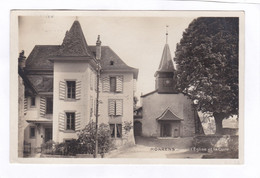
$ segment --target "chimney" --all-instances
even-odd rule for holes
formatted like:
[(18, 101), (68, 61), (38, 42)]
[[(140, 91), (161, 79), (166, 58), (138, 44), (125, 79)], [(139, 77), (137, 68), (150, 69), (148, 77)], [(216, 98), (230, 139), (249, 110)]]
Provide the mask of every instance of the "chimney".
[(101, 59), (101, 45), (100, 36), (99, 34), (96, 42), (96, 59), (99, 60)]
[(22, 50), (19, 55), (18, 62), (18, 64), (21, 69), (24, 69), (26, 64), (25, 61), (26, 63), (26, 57), (24, 55), (24, 50)]

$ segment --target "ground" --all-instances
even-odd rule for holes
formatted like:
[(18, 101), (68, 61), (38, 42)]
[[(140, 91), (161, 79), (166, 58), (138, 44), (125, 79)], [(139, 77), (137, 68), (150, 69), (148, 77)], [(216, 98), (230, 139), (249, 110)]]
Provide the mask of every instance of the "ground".
[(162, 139), (152, 138), (140, 137), (136, 137), (136, 145), (130, 147), (112, 151), (104, 157), (109, 158), (199, 158), (197, 159), (202, 158), (202, 156), (206, 154), (204, 153), (200, 153), (192, 150), (192, 138), (168, 138)]

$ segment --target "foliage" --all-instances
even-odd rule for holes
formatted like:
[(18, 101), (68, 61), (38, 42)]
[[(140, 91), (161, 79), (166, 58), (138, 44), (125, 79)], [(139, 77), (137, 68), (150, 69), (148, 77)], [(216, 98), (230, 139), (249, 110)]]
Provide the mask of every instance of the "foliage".
[[(78, 136), (78, 140), (80, 145), (82, 145), (82, 148), (80, 149), (84, 149), (85, 152), (89, 154), (93, 154), (95, 150), (95, 132), (96, 134), (95, 122), (91, 122), (93, 121), (89, 122), (83, 130), (81, 130)], [(98, 130), (98, 148), (99, 148), (98, 152), (100, 153), (104, 153), (108, 152), (111, 146), (110, 131), (109, 125), (103, 123), (99, 125)]]
[(135, 95), (133, 98), (133, 102), (134, 110), (138, 109), (137, 108), (138, 99)]
[(230, 116), (238, 114), (238, 35), (238, 18), (215, 18), (217, 17), (207, 18), (202, 17), (194, 20), (185, 31), (181, 40), (177, 45), (175, 55), (175, 60), (177, 67), (177, 82), (176, 89), (188, 96), (194, 101), (199, 111), (212, 113), (215, 119), (217, 129), (217, 133), (221, 133), (222, 127), (222, 120)]
[(47, 141), (47, 142), (42, 144), (41, 146), (42, 150), (42, 152), (48, 154), (53, 154), (51, 153), (55, 152), (55, 145), (56, 143), (54, 141), (50, 140), (51, 141)]
[(125, 130), (125, 133), (129, 132), (133, 127), (131, 120), (130, 122), (124, 121), (124, 125), (123, 129)]
[[(60, 143), (56, 143), (52, 141), (50, 141), (42, 145), (42, 153), (46, 154), (65, 155), (71, 155), (75, 156), (77, 154), (93, 154), (95, 150), (95, 135), (96, 131), (95, 126), (95, 122), (90, 122), (90, 123), (86, 125), (86, 126), (83, 130), (82, 129), (78, 135), (78, 139), (68, 140), (70, 141)], [(98, 153), (101, 154), (107, 153), (112, 146), (111, 140), (110, 137), (110, 129), (108, 125), (103, 123), (99, 125), (98, 132), (98, 149), (99, 147)]]

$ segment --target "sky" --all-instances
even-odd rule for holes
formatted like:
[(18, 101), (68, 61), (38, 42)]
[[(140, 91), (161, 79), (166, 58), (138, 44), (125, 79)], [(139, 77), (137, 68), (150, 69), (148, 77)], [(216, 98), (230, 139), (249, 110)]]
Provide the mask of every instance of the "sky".
[(137, 90), (136, 95), (138, 98), (142, 94), (149, 93), (155, 89), (155, 81), (154, 74), (159, 66), (164, 46), (166, 42), (166, 26), (168, 26), (168, 44), (169, 44), (172, 57), (174, 56), (176, 45), (180, 40), (184, 31), (195, 17), (167, 16), (161, 16), (156, 14), (148, 16), (143, 15), (135, 16), (125, 16), (111, 15), (101, 16), (97, 15), (93, 16), (58, 16), (52, 15), (30, 16), (19, 16), (19, 51), (24, 50), (27, 58), (35, 45), (60, 45), (62, 42), (67, 30), (69, 30), (76, 18), (79, 21), (88, 45), (96, 45), (97, 35), (101, 36), (102, 45), (106, 46), (110, 46), (113, 51), (128, 65), (139, 69), (139, 73), (137, 83)]

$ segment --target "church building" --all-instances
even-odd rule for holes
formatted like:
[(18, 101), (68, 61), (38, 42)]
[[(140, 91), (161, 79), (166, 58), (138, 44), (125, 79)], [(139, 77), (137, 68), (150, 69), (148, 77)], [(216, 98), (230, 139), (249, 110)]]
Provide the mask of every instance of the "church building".
[[(108, 46), (102, 46), (99, 35), (95, 46), (88, 45), (85, 39), (80, 23), (77, 19), (72, 25), (69, 31), (67, 31), (61, 45), (36, 45), (26, 60), (20, 61), (19, 69), (22, 71), (22, 76), (28, 80), (25, 86), (23, 107), (24, 115), (19, 119), (23, 119), (24, 134), (23, 138), (26, 146), (32, 152), (40, 152), (42, 144), (50, 140), (61, 143), (77, 138), (77, 132), (84, 128), (91, 121), (95, 121), (96, 115), (98, 114), (99, 124), (104, 123), (110, 125), (111, 137), (117, 146), (135, 143), (134, 138), (133, 129), (126, 131), (124, 129), (124, 124), (133, 124), (133, 99), (135, 91), (135, 85), (138, 75), (138, 69), (129, 66)], [(99, 88), (99, 112), (96, 113), (97, 88)], [(101, 70), (99, 85), (98, 86), (97, 75), (99, 66)], [(28, 92), (34, 89), (34, 92)]]
[[(142, 107), (137, 110), (136, 109), (134, 127), (135, 125), (135, 135), (150, 137), (170, 137), (174, 138), (183, 137), (190, 137), (195, 135), (195, 134), (203, 132), (200, 121), (198, 117), (197, 111), (193, 108), (192, 101), (187, 97), (180, 93), (175, 90), (176, 79), (175, 72), (176, 71), (173, 64), (173, 60), (171, 56), (169, 45), (168, 46), (167, 41), (164, 47), (163, 52), (158, 70), (155, 73), (155, 90), (149, 93), (142, 95), (141, 98)], [(166, 42), (168, 37), (168, 33), (166, 33)]]

